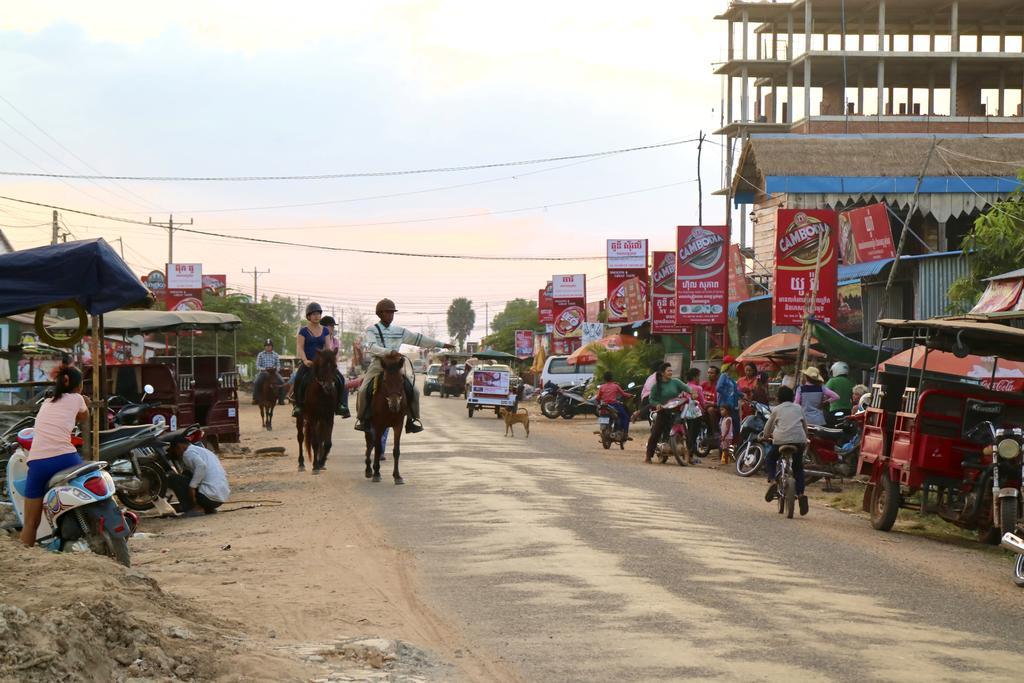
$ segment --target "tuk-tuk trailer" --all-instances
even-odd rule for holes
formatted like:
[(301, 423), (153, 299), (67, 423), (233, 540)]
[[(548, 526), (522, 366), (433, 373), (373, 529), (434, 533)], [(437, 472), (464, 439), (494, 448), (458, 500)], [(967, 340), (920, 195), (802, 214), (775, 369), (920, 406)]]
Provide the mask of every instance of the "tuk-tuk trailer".
[(465, 393), (468, 368), (467, 362), (471, 356), (467, 354), (452, 352), (444, 352), (437, 355), (442, 367), (437, 380), (439, 385), (439, 393), (442, 398), (446, 398), (450, 396), (459, 397)]
[[(863, 414), (863, 430), (857, 475), (867, 484), (862, 504), (876, 530), (890, 531), (901, 508), (937, 515), (960, 528), (976, 531), (980, 541), (996, 545), (1004, 532), (1013, 531), (1022, 514), (1022, 447), (1024, 443), (1024, 394), (993, 390), (977, 379), (928, 372), (928, 355), (936, 350), (950, 352), (960, 359), (972, 355), (992, 358), (992, 377), (988, 384), (993, 385), (999, 360), (1024, 361), (1024, 330), (974, 319), (950, 318), (919, 321), (882, 320), (878, 323), (882, 337), (879, 350), (897, 341), (910, 341), (912, 352), (906, 368), (877, 364), (870, 405)], [(922, 354), (920, 369), (915, 369), (914, 353)]]
[[(166, 335), (174, 338), (174, 355), (155, 356), (140, 363), (107, 367), (102, 394), (107, 397), (118, 396), (129, 402), (147, 404), (146, 420), (153, 423), (165, 422), (171, 429), (195, 423), (200, 423), (208, 441), (216, 448), (220, 443), (238, 443), (240, 434), (238, 410), (238, 376), (235, 360), (235, 332), (241, 324), (240, 319), (230, 314), (201, 311), (113, 311), (104, 317), (104, 332), (108, 335), (120, 333), (126, 336), (140, 334)], [(197, 335), (213, 335), (214, 351), (213, 355), (195, 355), (195, 340)], [(221, 339), (224, 332), (231, 333), (230, 353), (221, 353), (221, 347), (229, 351), (229, 342)], [(142, 389), (148, 384), (154, 388), (154, 393), (147, 397)], [(91, 387), (92, 373), (86, 370), (85, 382)]]
[(472, 368), (466, 396), (466, 401), (468, 416), (472, 417), (475, 411), (486, 409), (493, 409), (496, 417), (500, 417), (500, 409), (503, 407), (514, 413), (517, 408), (518, 400), (515, 389), (511, 386), (511, 371), (507, 366), (482, 364)]

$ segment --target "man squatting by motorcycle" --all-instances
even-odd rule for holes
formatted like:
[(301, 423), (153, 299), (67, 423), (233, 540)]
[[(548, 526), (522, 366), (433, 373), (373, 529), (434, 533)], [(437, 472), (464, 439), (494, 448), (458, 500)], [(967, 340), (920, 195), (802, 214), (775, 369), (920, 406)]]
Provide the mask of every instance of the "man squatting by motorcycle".
[[(423, 348), (443, 347), (452, 350), (454, 346), (393, 324), (397, 308), (392, 300), (385, 298), (377, 303), (375, 311), (380, 321), (365, 330), (362, 344), (364, 352), (374, 355), (373, 359), (364, 377), (357, 395), (357, 420), (354, 429), (364, 431), (369, 418), (371, 388), (378, 376), (384, 371), (379, 358), (392, 351), (399, 352), (402, 343)], [(405, 428), (406, 433), (417, 433), (423, 429), (420, 419), (419, 392), (406, 373), (407, 369), (403, 366), (403, 374), (407, 401), (409, 408), (409, 415)]]

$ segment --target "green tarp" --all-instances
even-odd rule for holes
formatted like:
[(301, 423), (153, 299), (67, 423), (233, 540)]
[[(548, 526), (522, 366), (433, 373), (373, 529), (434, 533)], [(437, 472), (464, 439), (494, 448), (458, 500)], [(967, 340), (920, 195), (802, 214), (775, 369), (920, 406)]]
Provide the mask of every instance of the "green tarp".
[(808, 321), (811, 326), (811, 334), (817, 341), (811, 345), (813, 349), (820, 351), (835, 360), (840, 360), (858, 368), (874, 368), (876, 360), (883, 361), (889, 358), (892, 354), (883, 350), (880, 357), (876, 347), (858, 342), (845, 336), (833, 327), (822, 321), (813, 318)]

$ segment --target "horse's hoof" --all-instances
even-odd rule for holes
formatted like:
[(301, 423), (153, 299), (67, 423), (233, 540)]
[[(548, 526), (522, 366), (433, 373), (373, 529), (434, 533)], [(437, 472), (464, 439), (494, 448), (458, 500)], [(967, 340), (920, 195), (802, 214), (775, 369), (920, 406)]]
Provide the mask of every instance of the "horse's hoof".
[(372, 477), (372, 482), (377, 483), (381, 482), (381, 476), (378, 474), (374, 474)]
[(386, 456), (382, 455), (379, 459), (381, 461), (385, 461), (387, 459)]
[(305, 467), (304, 465), (299, 465), (298, 470), (300, 472), (304, 472), (306, 468)]
[(312, 474), (315, 475), (319, 475), (321, 471), (321, 470), (315, 468), (312, 470)]
[(394, 479), (394, 484), (397, 485), (401, 485), (405, 483), (403, 478), (400, 476), (395, 476)]
[(365, 476), (366, 478), (370, 478), (374, 475), (373, 474), (371, 469), (367, 468), (365, 471)]

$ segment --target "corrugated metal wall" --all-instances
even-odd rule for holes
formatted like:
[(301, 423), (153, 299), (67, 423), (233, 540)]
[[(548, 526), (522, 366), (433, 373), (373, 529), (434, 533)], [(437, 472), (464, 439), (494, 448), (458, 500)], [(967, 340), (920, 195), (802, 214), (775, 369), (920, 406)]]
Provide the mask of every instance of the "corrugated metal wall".
[(917, 260), (917, 268), (914, 280), (915, 294), (914, 318), (921, 319), (947, 315), (948, 291), (951, 284), (957, 279), (968, 273), (967, 259), (959, 255), (947, 256)]
[(889, 293), (888, 297), (885, 297), (885, 282), (863, 285), (861, 289), (862, 297), (863, 321), (863, 343), (874, 345), (878, 342), (876, 321), (881, 318), (890, 318), (901, 319), (906, 317), (903, 308), (904, 290), (909, 283), (896, 283), (893, 289)]

